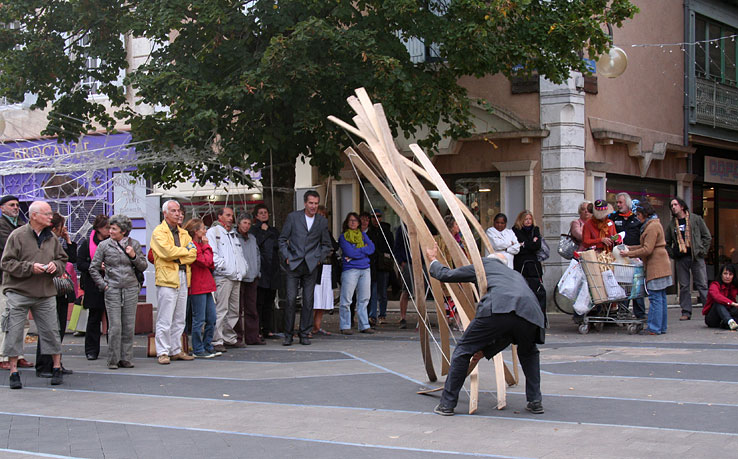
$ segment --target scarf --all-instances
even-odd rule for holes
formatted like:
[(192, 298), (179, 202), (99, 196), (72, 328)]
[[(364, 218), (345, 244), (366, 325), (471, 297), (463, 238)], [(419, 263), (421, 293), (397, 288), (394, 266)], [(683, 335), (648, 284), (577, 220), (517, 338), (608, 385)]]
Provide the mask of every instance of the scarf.
[(593, 226), (599, 231), (599, 239), (606, 238), (610, 237), (608, 230), (609, 225), (608, 224), (609, 219), (605, 218), (601, 220), (598, 220), (592, 217), (593, 222)]
[(619, 213), (619, 215), (627, 219), (628, 218), (633, 215), (633, 212), (630, 210), (626, 211), (628, 212), (623, 213)]
[(13, 217), (6, 215), (2, 215), (6, 218), (16, 227), (18, 226), (18, 216), (14, 217)]
[(674, 215), (674, 224), (676, 229), (677, 237), (678, 244), (680, 253), (687, 253), (687, 249), (691, 247), (690, 217), (689, 212), (685, 212), (685, 233), (683, 238), (682, 233), (679, 229), (679, 225), (678, 218)]
[(96, 233), (94, 229), (93, 230), (90, 235), (89, 241), (89, 245), (90, 259), (94, 258), (94, 255), (96, 251), (97, 247), (97, 243), (95, 243), (95, 237)]
[(655, 214), (650, 217), (647, 218), (642, 224), (640, 229), (640, 233), (642, 234), (646, 228), (646, 227), (651, 220), (658, 220), (658, 216)]
[(365, 246), (363, 238), (363, 234), (359, 229), (354, 230), (348, 229), (343, 234), (345, 240), (350, 243), (356, 246), (356, 248), (361, 248)]

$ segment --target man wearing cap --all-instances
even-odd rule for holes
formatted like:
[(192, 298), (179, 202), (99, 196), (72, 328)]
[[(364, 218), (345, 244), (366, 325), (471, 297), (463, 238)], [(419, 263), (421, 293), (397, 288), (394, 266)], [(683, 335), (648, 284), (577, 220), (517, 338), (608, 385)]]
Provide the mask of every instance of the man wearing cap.
[(38, 330), (38, 338), (44, 353), (52, 355), (53, 365), (51, 385), (62, 384), (63, 380), (60, 356), (61, 347), (55, 297), (57, 293), (53, 278), (64, 273), (68, 257), (58, 239), (50, 230), (53, 211), (47, 202), (35, 201), (29, 207), (29, 223), (12, 232), (6, 242), (0, 264), (4, 272), (2, 290), (7, 299), (7, 314), (3, 321), (3, 328), (5, 332), (4, 353), (8, 356), (10, 363), (10, 372), (9, 385), (11, 389), (22, 389), (22, 384), (17, 368), (18, 358), (23, 349), (24, 335), (24, 326), (30, 309)]
[(384, 323), (386, 316), (386, 311), (388, 299), (387, 294), (389, 275), (394, 267), (394, 261), (392, 257), (391, 249), (394, 244), (394, 238), (389, 224), (382, 221), (383, 214), (381, 209), (373, 209), (373, 215), (370, 215), (370, 226), (367, 232), (368, 237), (371, 239), (375, 246), (375, 251), (371, 258), (371, 295), (369, 305), (369, 320), (372, 325), (376, 324), (377, 322)]
[[(18, 197), (7, 195), (0, 199), (0, 210), (3, 214), (0, 218), (0, 259), (1, 257), (10, 233), (21, 226), (22, 222), (19, 216), (20, 210)], [(3, 351), (3, 346), (5, 335), (5, 330), (0, 330), (0, 369), (7, 370), (10, 368), (10, 364)], [(6, 298), (4, 293), (0, 292), (0, 323), (3, 321), (7, 313), (6, 306)], [(33, 364), (27, 361), (23, 355), (19, 355), (17, 366), (26, 368), (33, 367)], [(0, 282), (2, 282), (3, 273), (0, 267)], [(25, 331), (27, 334), (27, 326)]]

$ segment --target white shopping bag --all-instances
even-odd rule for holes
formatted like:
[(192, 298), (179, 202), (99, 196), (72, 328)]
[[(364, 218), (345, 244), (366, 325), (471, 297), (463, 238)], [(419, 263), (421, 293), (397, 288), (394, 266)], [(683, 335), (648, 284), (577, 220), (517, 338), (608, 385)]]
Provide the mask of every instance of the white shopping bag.
[(571, 260), (569, 266), (562, 276), (558, 284), (558, 290), (560, 294), (572, 300), (576, 299), (579, 292), (584, 282), (584, 275), (580, 263), (576, 260)]
[(579, 293), (576, 298), (573, 308), (577, 314), (583, 315), (590, 311), (592, 307), (588, 286), (584, 285), (583, 288), (580, 288)]
[(619, 285), (614, 272), (609, 270), (603, 272), (602, 275), (603, 282), (609, 299), (614, 300), (628, 298), (623, 288)]

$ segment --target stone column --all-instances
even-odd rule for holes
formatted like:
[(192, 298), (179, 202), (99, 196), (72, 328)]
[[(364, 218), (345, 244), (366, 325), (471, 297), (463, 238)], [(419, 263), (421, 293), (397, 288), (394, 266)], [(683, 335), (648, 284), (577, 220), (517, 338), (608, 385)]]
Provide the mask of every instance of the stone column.
[(570, 77), (564, 84), (556, 84), (541, 77), (540, 84), (540, 122), (542, 127), (550, 131), (550, 135), (543, 139), (541, 157), (542, 191), (543, 205), (542, 230), (544, 237), (551, 249), (551, 256), (544, 264), (544, 284), (548, 294), (549, 311), (553, 305), (552, 298), (554, 289), (568, 262), (560, 257), (556, 251), (560, 234), (568, 233), (571, 220), (578, 218), (577, 209), (580, 202), (584, 200), (585, 180), (585, 143), (584, 94), (581, 88), (582, 75), (573, 71)]

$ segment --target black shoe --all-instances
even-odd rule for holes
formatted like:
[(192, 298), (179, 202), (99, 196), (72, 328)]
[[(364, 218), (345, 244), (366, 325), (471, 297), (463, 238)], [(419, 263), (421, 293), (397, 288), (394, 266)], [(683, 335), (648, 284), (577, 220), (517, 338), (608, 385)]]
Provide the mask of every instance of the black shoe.
[(63, 376), (62, 369), (60, 368), (54, 368), (52, 371), (51, 385), (59, 385), (63, 383)]
[(400, 329), (407, 329), (407, 323), (405, 319), (401, 319), (400, 324)]
[(293, 339), (291, 335), (285, 335), (282, 345), (285, 346), (291, 346), (293, 342)]
[(310, 339), (306, 336), (302, 337), (301, 336), (299, 341), (301, 345), (310, 345), (311, 343)]
[(526, 406), (526, 410), (534, 414), (543, 414), (544, 412), (541, 401), (530, 401), (532, 402), (528, 402)]
[(454, 414), (454, 410), (455, 409), (446, 407), (441, 404), (439, 404), (433, 409), (434, 413), (444, 416), (453, 416)]
[(232, 344), (226, 343), (223, 345), (227, 348), (245, 348), (247, 345), (245, 343), (241, 342), (237, 342)]
[(10, 389), (21, 389), (22, 385), (19, 374), (18, 372), (14, 372), (10, 374), (9, 381), (9, 385)]
[(52, 373), (51, 371), (43, 370), (36, 370), (36, 376), (40, 378), (50, 378), (52, 377)]
[(97, 360), (98, 356), (97, 355), (88, 353), (86, 356), (87, 360)]
[(74, 373), (73, 370), (67, 369), (62, 365), (62, 374), (66, 375), (70, 375)]

